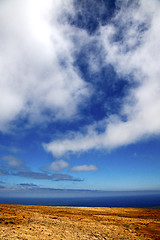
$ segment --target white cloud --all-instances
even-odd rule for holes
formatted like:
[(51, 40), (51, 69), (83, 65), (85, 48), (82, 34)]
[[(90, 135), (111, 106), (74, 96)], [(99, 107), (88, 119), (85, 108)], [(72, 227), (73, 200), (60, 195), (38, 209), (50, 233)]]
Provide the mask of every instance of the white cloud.
[(61, 171), (69, 166), (69, 165), (66, 161), (62, 160), (57, 160), (53, 162), (52, 162), (48, 168), (49, 170), (58, 172)]
[[(0, 122), (0, 131), (6, 131), (13, 120), (28, 118), (31, 124), (38, 122), (43, 122), (44, 120), (53, 121), (57, 119), (69, 119), (75, 116), (78, 110), (78, 106), (90, 95), (87, 84), (82, 80), (74, 66), (74, 44), (71, 37), (76, 34), (77, 30), (65, 22), (63, 17), (66, 12), (72, 12), (72, 0), (26, 0), (22, 2), (21, 0), (8, 0), (0, 2), (0, 49), (1, 53), (0, 60), (0, 73), (1, 77), (0, 84), (0, 111), (1, 115)], [(50, 111), (50, 118), (47, 118), (46, 111)], [(83, 39), (83, 31), (79, 34)]]
[(54, 141), (48, 144), (43, 144), (44, 147), (46, 151), (52, 152), (53, 155), (57, 157), (58, 157), (66, 153), (67, 151), (72, 152), (86, 151), (89, 149), (96, 147), (97, 144), (97, 148), (100, 143), (100, 141), (99, 137), (96, 132), (92, 131), (91, 131), (86, 135), (84, 135), (80, 133), (79, 134), (77, 133), (74, 138), (68, 138)]
[(96, 171), (99, 169), (94, 165), (79, 165), (81, 166), (76, 166), (70, 169), (71, 172), (75, 172), (88, 171)]
[[(62, 155), (69, 151), (72, 152), (77, 152), (86, 151), (94, 148), (98, 149), (102, 148), (109, 149), (133, 143), (147, 137), (151, 137), (160, 134), (160, 69), (159, 65), (160, 61), (160, 25), (158, 24), (160, 21), (160, 2), (157, 0), (140, 0), (138, 4), (133, 4), (126, 8), (125, 4), (117, 14), (114, 19), (117, 23), (117, 25), (112, 24), (101, 27), (96, 39), (103, 48), (105, 56), (104, 60), (105, 64), (111, 64), (119, 75), (126, 78), (126, 81), (133, 81), (138, 85), (130, 89), (127, 96), (123, 101), (123, 105), (118, 115), (110, 116), (106, 121), (105, 129), (103, 133), (98, 133), (94, 128), (92, 131), (88, 130), (87, 134), (76, 133), (74, 138), (65, 138), (60, 140), (56, 140), (44, 145), (46, 150), (52, 152), (53, 155), (58, 156)], [(121, 41), (113, 41), (116, 33), (117, 35), (120, 26), (123, 26), (123, 35)], [(143, 30), (144, 25), (147, 29)], [(123, 2), (119, 1), (122, 6)], [(124, 116), (126, 120), (124, 121)]]
[[(44, 145), (45, 149), (56, 156), (60, 156), (66, 153), (67, 151), (74, 152), (86, 151), (93, 148), (99, 149), (101, 148), (110, 149), (135, 142), (145, 137), (156, 135), (160, 133), (160, 80), (159, 82), (160, 70), (159, 66), (160, 58), (160, 24), (160, 2), (157, 0), (141, 0), (127, 7), (124, 1), (116, 1), (120, 4), (121, 9), (116, 15), (113, 21), (117, 23), (116, 25), (112, 24), (101, 26), (97, 35), (91, 37), (86, 32), (69, 25), (64, 19), (64, 14), (67, 12), (73, 13), (73, 0), (26, 0), (22, 2), (21, 0), (8, 0), (0, 2), (0, 49), (1, 53), (0, 60), (0, 131), (6, 131), (14, 121), (19, 119), (28, 118), (30, 124), (46, 121), (53, 121), (59, 119), (70, 119), (76, 116), (79, 105), (83, 103), (90, 95), (90, 87), (80, 76), (74, 65), (74, 53), (77, 46), (72, 37), (78, 36), (78, 44), (88, 43), (94, 40), (98, 43), (104, 54), (103, 65), (111, 64), (119, 75), (137, 83), (137, 87), (130, 89), (127, 96), (123, 101), (123, 105), (118, 115), (109, 117), (105, 122), (103, 133), (99, 133), (94, 126), (89, 126), (88, 130), (86, 134), (76, 133), (74, 137), (65, 137), (64, 139), (56, 140)], [(113, 41), (115, 35), (123, 25), (123, 35), (121, 41)], [(89, 59), (90, 69), (96, 71), (98, 62)], [(144, 31), (143, 24), (148, 29)], [(126, 121), (122, 120), (125, 115)], [(49, 118), (46, 112), (49, 113)]]

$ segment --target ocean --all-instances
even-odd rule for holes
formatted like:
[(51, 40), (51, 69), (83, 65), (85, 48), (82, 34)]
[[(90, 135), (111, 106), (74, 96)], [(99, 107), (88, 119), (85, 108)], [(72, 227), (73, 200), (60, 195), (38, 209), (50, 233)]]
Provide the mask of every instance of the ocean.
[(141, 208), (145, 208), (156, 207), (160, 206), (160, 195), (142, 195), (140, 196), (125, 196), (96, 197), (68, 198), (10, 198), (0, 197), (0, 203), (5, 204), (16, 204), (29, 205), (50, 206), (63, 206), (84, 207), (126, 207)]

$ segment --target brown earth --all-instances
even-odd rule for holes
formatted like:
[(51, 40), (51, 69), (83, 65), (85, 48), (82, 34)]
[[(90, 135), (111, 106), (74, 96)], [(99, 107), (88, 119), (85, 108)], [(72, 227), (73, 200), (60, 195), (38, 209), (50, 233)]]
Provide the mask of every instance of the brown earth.
[(0, 239), (6, 240), (15, 239), (48, 239), (60, 240), (66, 239), (74, 240), (83, 239), (87, 240), (94, 239), (155, 239), (160, 239), (160, 210), (153, 209), (121, 208), (75, 207), (52, 207), (36, 206), (14, 205), (0, 204)]

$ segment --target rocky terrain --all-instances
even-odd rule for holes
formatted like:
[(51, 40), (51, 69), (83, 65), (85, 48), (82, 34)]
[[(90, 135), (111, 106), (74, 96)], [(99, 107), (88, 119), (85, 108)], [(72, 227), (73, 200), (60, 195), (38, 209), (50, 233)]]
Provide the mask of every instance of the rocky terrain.
[(15, 239), (33, 239), (31, 240), (40, 239), (51, 239), (58, 240), (62, 239), (75, 240), (82, 239), (86, 240), (93, 239), (155, 239), (160, 239), (160, 210), (152, 209), (115, 208), (71, 207), (55, 207), (33, 206), (0, 204), (0, 239), (6, 240)]

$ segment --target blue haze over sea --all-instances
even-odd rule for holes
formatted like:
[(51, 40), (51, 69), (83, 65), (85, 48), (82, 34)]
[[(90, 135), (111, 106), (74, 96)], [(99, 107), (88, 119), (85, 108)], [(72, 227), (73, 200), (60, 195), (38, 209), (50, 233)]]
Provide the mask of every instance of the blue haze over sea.
[(156, 195), (147, 195), (127, 196), (119, 196), (99, 197), (86, 197), (79, 198), (81, 197), (63, 198), (18, 198), (14, 197), (10, 198), (1, 197), (0, 199), (0, 203), (5, 204), (15, 204), (30, 205), (51, 206), (64, 206), (85, 207), (131, 207), (136, 208), (134, 207), (140, 208), (155, 207), (160, 206), (160, 194)]

